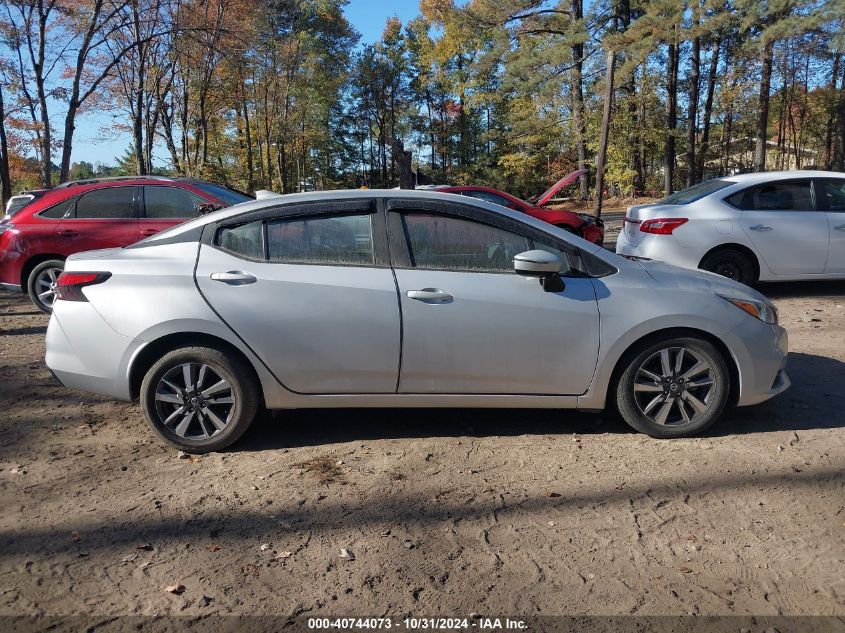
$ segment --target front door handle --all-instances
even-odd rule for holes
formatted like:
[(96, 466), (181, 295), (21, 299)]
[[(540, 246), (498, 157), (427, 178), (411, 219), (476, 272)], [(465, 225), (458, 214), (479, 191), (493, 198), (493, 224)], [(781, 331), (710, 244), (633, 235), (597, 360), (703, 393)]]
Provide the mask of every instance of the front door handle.
[(240, 271), (229, 271), (225, 272), (216, 272), (211, 274), (211, 280), (219, 281), (234, 286), (240, 286), (255, 283), (258, 279), (252, 274)]
[(407, 292), (407, 295), (410, 299), (424, 302), (430, 304), (445, 304), (450, 303), (455, 299), (449, 292), (434, 288), (424, 288), (419, 290), (411, 290)]
[(160, 231), (156, 229), (143, 229), (142, 232), (143, 235), (150, 236), (157, 234)]
[(840, 225), (835, 227), (833, 227), (837, 230), (841, 231), (845, 231), (845, 225)]
[(764, 232), (773, 230), (771, 226), (763, 225), (754, 225), (749, 227), (750, 229), (755, 231)]
[(72, 238), (78, 236), (79, 234), (78, 232), (71, 230), (62, 230), (58, 232), (58, 234), (63, 237)]

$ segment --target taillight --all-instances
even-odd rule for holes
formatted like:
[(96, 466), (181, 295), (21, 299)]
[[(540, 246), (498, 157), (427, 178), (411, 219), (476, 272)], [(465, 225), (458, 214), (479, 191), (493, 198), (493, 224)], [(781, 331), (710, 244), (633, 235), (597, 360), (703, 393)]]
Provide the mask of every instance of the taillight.
[(56, 299), (67, 301), (88, 301), (81, 290), (85, 287), (101, 283), (107, 280), (112, 274), (108, 272), (63, 272), (57, 279), (55, 291)]
[(657, 219), (644, 220), (640, 225), (640, 232), (662, 235), (671, 235), (675, 229), (687, 222), (689, 218), (661, 218)]

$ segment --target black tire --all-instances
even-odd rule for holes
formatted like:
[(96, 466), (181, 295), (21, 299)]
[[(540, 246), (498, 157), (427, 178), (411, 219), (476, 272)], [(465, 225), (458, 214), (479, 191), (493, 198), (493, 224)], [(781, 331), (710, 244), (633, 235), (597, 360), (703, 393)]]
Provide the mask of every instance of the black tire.
[(754, 262), (746, 253), (732, 248), (725, 248), (709, 254), (701, 261), (700, 268), (707, 271), (713, 272), (747, 285), (757, 282), (757, 274)]
[[(261, 396), (257, 378), (251, 366), (236, 354), (206, 347), (184, 347), (167, 353), (148, 370), (141, 384), (140, 398), (146, 420), (159, 437), (169, 444), (188, 453), (199, 454), (222, 450), (237, 441), (251, 425), (261, 405)], [(189, 366), (194, 387), (182, 391), (183, 384), (191, 381), (177, 379), (185, 365)], [(211, 387), (219, 385), (223, 380), (230, 386), (207, 395), (202, 392), (211, 392)], [(216, 394), (230, 393), (233, 404), (217, 404), (216, 400), (225, 401), (230, 396), (220, 397)], [(171, 398), (171, 392), (182, 405), (172, 400), (161, 402), (161, 398)], [(177, 430), (187, 420), (180, 436)], [(173, 415), (177, 416), (168, 424), (165, 420)], [(223, 428), (217, 426), (222, 422)]]
[(65, 262), (59, 259), (51, 259), (40, 263), (36, 266), (30, 272), (27, 279), (27, 292), (32, 302), (38, 309), (47, 314), (52, 314), (52, 303), (54, 300), (54, 294), (44, 294), (49, 292), (48, 287), (43, 284), (49, 279), (50, 271), (53, 271), (53, 275), (57, 278), (64, 268)]
[[(634, 429), (656, 438), (686, 437), (700, 433), (714, 423), (720, 417), (729, 401), (730, 391), (729, 369), (721, 353), (708, 341), (695, 337), (669, 337), (660, 341), (653, 341), (623, 358), (622, 371), (612, 391), (617, 409), (623, 420)], [(671, 379), (664, 381), (664, 372), (657, 372), (654, 367), (662, 367), (663, 349), (668, 351)], [(685, 378), (701, 360), (709, 366), (705, 377), (699, 372)], [(657, 421), (666, 403), (672, 401), (662, 424)], [(675, 371), (679, 354), (682, 358), (680, 371)], [(651, 380), (652, 375), (658, 375), (661, 381)], [(703, 385), (708, 379), (712, 379), (712, 385)], [(655, 407), (649, 412), (650, 404)]]

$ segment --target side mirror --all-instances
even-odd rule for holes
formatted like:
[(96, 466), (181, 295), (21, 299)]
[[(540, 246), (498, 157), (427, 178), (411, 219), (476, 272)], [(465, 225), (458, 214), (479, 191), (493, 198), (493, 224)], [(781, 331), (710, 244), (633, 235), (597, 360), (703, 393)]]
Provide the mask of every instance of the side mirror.
[(213, 203), (198, 203), (193, 206), (197, 216), (204, 215), (213, 212), (222, 208), (221, 206)]
[(517, 254), (513, 257), (515, 273), (524, 276), (538, 278), (543, 289), (548, 292), (559, 292), (564, 290), (565, 286), (560, 273), (563, 264), (559, 257), (547, 251), (538, 249)]

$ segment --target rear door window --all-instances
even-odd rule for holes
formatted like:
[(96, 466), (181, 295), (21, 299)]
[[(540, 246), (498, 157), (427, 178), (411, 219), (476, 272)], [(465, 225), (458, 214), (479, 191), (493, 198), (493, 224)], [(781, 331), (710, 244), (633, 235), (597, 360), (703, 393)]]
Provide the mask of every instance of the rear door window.
[(76, 206), (76, 218), (81, 219), (130, 219), (134, 217), (134, 187), (108, 187), (87, 192), (80, 197)]
[(321, 265), (349, 265), (374, 266), (374, 254), (371, 221), (371, 214), (271, 221), (267, 223), (267, 235), (268, 257), (271, 262), (288, 263), (307, 263)]
[(753, 211), (814, 211), (811, 184), (809, 179), (799, 181), (775, 182), (754, 186), (731, 195), (725, 200), (731, 205), (742, 210)]
[(283, 219), (254, 222), (234, 227), (224, 227), (217, 234), (216, 245), (234, 254), (253, 259), (264, 260), (276, 263), (296, 264), (374, 266), (374, 252), (371, 214)]

